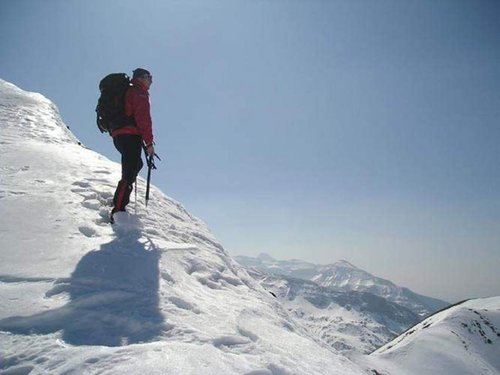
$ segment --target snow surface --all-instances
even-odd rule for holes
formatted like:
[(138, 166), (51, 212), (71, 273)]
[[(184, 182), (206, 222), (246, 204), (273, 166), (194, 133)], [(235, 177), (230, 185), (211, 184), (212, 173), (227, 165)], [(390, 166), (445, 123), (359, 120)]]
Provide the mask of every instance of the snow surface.
[(146, 210), (142, 202), (145, 184), (141, 177), (138, 182), (139, 202), (129, 204), (129, 213), (117, 215), (117, 223), (112, 226), (107, 221), (110, 200), (120, 175), (120, 166), (82, 146), (62, 122), (55, 106), (41, 95), (26, 92), (0, 79), (0, 122), (2, 155), (0, 161), (0, 347), (0, 371), (4, 374), (242, 374), (250, 375), (283, 374), (363, 374), (363, 369), (316, 340), (291, 318), (277, 300), (259, 286), (227, 253), (211, 234), (205, 224), (191, 215), (178, 203), (152, 187), (150, 204)]
[(471, 300), (451, 307), (431, 316), (376, 351), (370, 357), (373, 367), (378, 368), (381, 373), (400, 374), (417, 374), (494, 375), (500, 374), (500, 296), (481, 299)]

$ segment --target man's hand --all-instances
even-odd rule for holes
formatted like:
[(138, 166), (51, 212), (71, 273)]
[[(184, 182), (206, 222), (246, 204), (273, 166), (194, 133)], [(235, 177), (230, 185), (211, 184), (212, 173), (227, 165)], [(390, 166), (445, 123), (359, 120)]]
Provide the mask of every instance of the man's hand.
[(154, 145), (150, 144), (152, 145), (147, 146), (146, 151), (147, 153), (150, 158), (154, 158), (153, 157), (155, 153), (154, 149)]

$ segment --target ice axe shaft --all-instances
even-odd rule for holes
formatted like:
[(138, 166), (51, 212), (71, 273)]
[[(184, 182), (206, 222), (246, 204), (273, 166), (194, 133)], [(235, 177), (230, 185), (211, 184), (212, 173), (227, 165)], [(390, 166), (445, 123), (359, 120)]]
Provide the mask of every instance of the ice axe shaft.
[(155, 164), (154, 163), (154, 157), (156, 156), (159, 161), (162, 161), (156, 153), (152, 154), (154, 155), (149, 155), (147, 151), (147, 148), (144, 144), (143, 147), (145, 154), (146, 158), (146, 162), (148, 167), (147, 179), (146, 192), (145, 198), (146, 202), (146, 207), (147, 207), (149, 199), (150, 188), (151, 174), (152, 169), (157, 169)]

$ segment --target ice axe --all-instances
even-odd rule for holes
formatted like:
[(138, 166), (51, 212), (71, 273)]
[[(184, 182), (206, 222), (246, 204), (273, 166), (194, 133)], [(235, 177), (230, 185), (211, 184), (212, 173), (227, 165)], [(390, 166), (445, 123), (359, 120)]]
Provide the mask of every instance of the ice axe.
[(149, 200), (150, 185), (151, 177), (151, 172), (153, 169), (157, 169), (157, 168), (154, 162), (154, 157), (155, 157), (160, 161), (161, 161), (160, 157), (155, 153), (153, 155), (149, 155), (147, 151), (147, 147), (143, 144), (143, 148), (145, 153), (147, 166), (148, 168), (147, 178), (146, 193), (145, 200), (146, 198), (146, 208)]

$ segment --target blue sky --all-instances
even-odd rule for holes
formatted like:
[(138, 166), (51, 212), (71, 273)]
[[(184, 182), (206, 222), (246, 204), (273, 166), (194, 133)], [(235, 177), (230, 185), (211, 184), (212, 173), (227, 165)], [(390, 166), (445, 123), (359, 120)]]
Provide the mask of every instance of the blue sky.
[(110, 139), (97, 131), (94, 112), (100, 79), (110, 72), (130, 72), (138, 66), (148, 68), (154, 75), (151, 97), (157, 151), (163, 159), (153, 181), (168, 195), (183, 203), (194, 214), (205, 221), (230, 253), (252, 255), (265, 252), (282, 259), (297, 258), (325, 264), (344, 258), (371, 272), (422, 293), (451, 300), (473, 296), (500, 294), (500, 180), (499, 173), (500, 63), (500, 2), (482, 0), (416, 1), (308, 0), (146, 1), (6, 0), (0, 2), (0, 77), (27, 90), (41, 92), (57, 104), (64, 120), (84, 144), (114, 160), (119, 160)]

